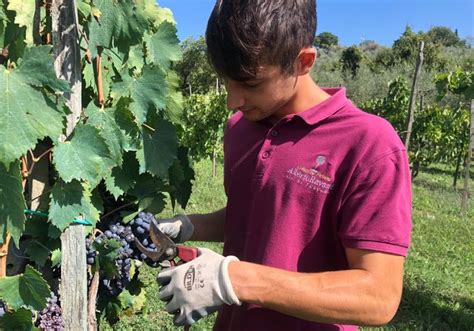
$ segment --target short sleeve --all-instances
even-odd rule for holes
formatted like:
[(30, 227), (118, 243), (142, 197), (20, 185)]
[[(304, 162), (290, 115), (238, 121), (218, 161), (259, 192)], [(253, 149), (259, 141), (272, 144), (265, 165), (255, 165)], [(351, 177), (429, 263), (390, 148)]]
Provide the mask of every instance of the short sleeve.
[(411, 189), (411, 177), (406, 152), (402, 150), (397, 150), (381, 157), (377, 160), (355, 173), (348, 190), (345, 194), (341, 208), (341, 214), (338, 233), (344, 247), (370, 250), (406, 256), (409, 248), (412, 224), (411, 219), (412, 198)]

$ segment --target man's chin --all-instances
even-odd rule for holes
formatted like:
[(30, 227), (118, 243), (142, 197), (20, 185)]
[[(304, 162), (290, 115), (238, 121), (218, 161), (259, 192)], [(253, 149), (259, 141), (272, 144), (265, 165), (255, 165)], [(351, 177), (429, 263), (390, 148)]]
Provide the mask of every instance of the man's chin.
[(248, 120), (253, 122), (257, 122), (262, 120), (268, 116), (264, 114), (254, 110), (250, 110), (252, 111), (242, 111), (243, 117)]

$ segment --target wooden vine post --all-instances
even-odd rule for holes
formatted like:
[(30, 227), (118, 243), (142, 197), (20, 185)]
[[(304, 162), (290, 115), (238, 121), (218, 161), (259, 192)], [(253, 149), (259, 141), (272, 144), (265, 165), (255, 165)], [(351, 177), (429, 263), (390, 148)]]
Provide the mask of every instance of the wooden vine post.
[(465, 213), (466, 213), (469, 195), (469, 186), (470, 168), (474, 147), (474, 99), (471, 99), (470, 116), (471, 120), (470, 121), (470, 138), (468, 146), (468, 154), (466, 160), (464, 178), (464, 182), (463, 193), (461, 203), (461, 213), (464, 217)]
[(421, 70), (423, 62), (423, 57), (424, 43), (425, 42), (421, 41), (419, 47), (419, 51), (417, 59), (415, 73), (412, 86), (408, 112), (407, 121), (407, 130), (405, 140), (405, 147), (408, 152), (414, 118), (414, 112), (416, 100), (417, 88), (418, 80)]
[[(53, 0), (51, 8), (53, 27), (53, 43), (55, 59), (55, 69), (57, 77), (69, 82), (71, 89), (70, 93), (65, 94), (66, 103), (71, 112), (67, 119), (66, 136), (61, 137), (62, 142), (66, 140), (72, 133), (80, 117), (82, 106), (81, 92), (82, 86), (81, 79), (80, 56), (77, 10), (76, 0)], [(87, 330), (87, 274), (86, 253), (84, 229), (83, 225), (70, 225), (61, 236), (62, 255), (61, 260), (61, 278), (60, 289), (62, 312), (66, 330)]]

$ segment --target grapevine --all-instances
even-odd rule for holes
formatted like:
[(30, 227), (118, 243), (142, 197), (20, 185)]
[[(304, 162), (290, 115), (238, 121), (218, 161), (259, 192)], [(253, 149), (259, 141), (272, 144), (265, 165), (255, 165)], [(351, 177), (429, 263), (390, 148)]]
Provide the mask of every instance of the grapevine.
[[(139, 0), (135, 1), (77, 0), (77, 12), (72, 15), (55, 16), (59, 11), (55, 2), (8, 0), (0, 2), (0, 119), (0, 223), (2, 252), (7, 251), (9, 239), (26, 258), (27, 264), (18, 266), (19, 274), (0, 274), (0, 301), (4, 302), (4, 315), (0, 317), (0, 327), (31, 328), (31, 324), (14, 324), (33, 319), (34, 314), (45, 316), (40, 328), (49, 329), (51, 320), (59, 323), (59, 301), (49, 293), (57, 293), (61, 264), (61, 235), (76, 220), (87, 220), (92, 226), (86, 239), (88, 283), (93, 305), (98, 294), (99, 309), (126, 293), (129, 286), (139, 284), (139, 268), (142, 263), (154, 264), (135, 249), (135, 237), (148, 247), (147, 232), (155, 214), (159, 214), (168, 203), (185, 206), (191, 192), (191, 181), (194, 175), (188, 156), (188, 151), (178, 137), (182, 129), (182, 96), (179, 90), (179, 79), (171, 67), (182, 57), (172, 12), (158, 6), (154, 0)], [(79, 62), (81, 85), (63, 80), (68, 75), (59, 74), (54, 64), (62, 53), (54, 21), (78, 17), (76, 44), (80, 46)], [(80, 95), (80, 111), (73, 126), (69, 125), (72, 111), (70, 95)], [(25, 210), (40, 211), (48, 217), (33, 215), (26, 220)], [(28, 292), (18, 297), (18, 287), (29, 288)], [(93, 293), (93, 280), (99, 280), (97, 293)], [(0, 264), (5, 266), (6, 256), (0, 256)], [(89, 315), (96, 312), (96, 307), (89, 307)], [(130, 307), (121, 305), (116, 312)], [(77, 94), (77, 85), (82, 88)]]

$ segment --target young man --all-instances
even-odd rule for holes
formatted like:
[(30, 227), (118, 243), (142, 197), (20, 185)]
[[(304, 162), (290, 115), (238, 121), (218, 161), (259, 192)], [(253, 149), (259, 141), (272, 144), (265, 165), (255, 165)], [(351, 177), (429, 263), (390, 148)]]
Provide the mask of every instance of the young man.
[(167, 311), (174, 314), (176, 325), (191, 324), (207, 314), (219, 310), (215, 330), (354, 330), (356, 325), (381, 325), (390, 321), (398, 308), (402, 291), (403, 265), (410, 241), (411, 219), (410, 173), (404, 146), (389, 123), (382, 119), (359, 110), (346, 98), (344, 89), (322, 89), (309, 77), (316, 58), (316, 50), (312, 48), (316, 27), (316, 0), (273, 1), (259, 0), (218, 0), (209, 20), (206, 36), (210, 61), (225, 80), (228, 97), (228, 107), (236, 111), (227, 124), (224, 142), (224, 184), (228, 202), (224, 209), (205, 215), (183, 215), (159, 221), (162, 230), (178, 241), (195, 240), (224, 241), (224, 256), (203, 248), (198, 259), (159, 274), (160, 298), (167, 302)]

